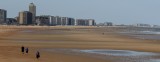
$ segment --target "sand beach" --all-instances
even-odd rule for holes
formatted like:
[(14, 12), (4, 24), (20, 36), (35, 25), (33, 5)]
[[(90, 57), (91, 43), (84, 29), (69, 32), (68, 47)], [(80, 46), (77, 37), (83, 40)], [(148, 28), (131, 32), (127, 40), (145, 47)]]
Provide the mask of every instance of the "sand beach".
[[(121, 29), (110, 27), (111, 28), (105, 27), (91, 27), (65, 26), (67, 27), (59, 26), (52, 27), (46, 26), (42, 26), (44, 27), (38, 26), (1, 26), (0, 31), (0, 47), (1, 51), (0, 52), (0, 61), (3, 62), (148, 62), (158, 62), (160, 58), (159, 52), (160, 53), (159, 47), (160, 49), (160, 44), (159, 40), (147, 39), (143, 39), (135, 38), (130, 36), (124, 35), (117, 33), (119, 31), (124, 31)], [(22, 45), (29, 48), (29, 54), (22, 54), (20, 49)], [(36, 51), (40, 51), (41, 56), (40, 59), (36, 59), (35, 55)], [(105, 52), (105, 54), (99, 54), (99, 52)], [(139, 55), (134, 56), (135, 54), (134, 53), (139, 54)], [(123, 56), (127, 53), (128, 56)], [(130, 55), (132, 53), (133, 53), (133, 57), (132, 55)], [(118, 50), (123, 50), (121, 51)], [(154, 53), (152, 54), (149, 53)], [(135, 57), (140, 57), (138, 58)]]

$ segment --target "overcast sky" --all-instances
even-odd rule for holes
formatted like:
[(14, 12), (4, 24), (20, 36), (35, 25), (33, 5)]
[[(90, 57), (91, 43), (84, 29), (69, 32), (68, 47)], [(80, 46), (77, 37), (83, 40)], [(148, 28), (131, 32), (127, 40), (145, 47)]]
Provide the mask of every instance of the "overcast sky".
[(112, 22), (116, 24), (134, 24), (138, 23), (155, 24), (160, 25), (160, 0), (1, 0), (0, 3), (0, 9), (6, 9), (8, 12), (8, 17), (13, 17), (17, 16), (19, 11), (29, 10), (28, 9), (28, 7), (29, 3), (33, 2), (37, 7), (37, 15), (50, 15), (70, 17), (77, 18), (92, 18), (96, 20), (96, 22), (106, 22), (104, 21)]

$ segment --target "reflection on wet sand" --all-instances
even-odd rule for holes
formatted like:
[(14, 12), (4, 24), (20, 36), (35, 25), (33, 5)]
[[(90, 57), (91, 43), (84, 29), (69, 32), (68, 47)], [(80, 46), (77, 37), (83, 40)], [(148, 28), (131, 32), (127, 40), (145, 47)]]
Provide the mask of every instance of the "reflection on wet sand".
[(44, 51), (53, 52), (62, 52), (67, 54), (80, 55), (85, 55), (94, 57), (98, 58), (105, 59), (105, 58), (110, 59), (116, 62), (159, 62), (160, 60), (160, 59), (157, 59), (154, 57), (159, 56), (160, 56), (160, 55), (159, 53), (145, 52), (134, 51), (126, 50), (115, 50), (101, 49), (90, 49), (86, 50), (76, 49), (43, 49)]

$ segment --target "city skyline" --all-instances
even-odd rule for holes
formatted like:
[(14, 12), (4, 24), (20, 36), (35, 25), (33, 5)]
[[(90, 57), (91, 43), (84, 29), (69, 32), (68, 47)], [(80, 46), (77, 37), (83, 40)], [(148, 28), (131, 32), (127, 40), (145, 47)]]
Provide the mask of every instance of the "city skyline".
[[(105, 0), (97, 1), (99, 0), (93, 1), (83, 1), (85, 0), (80, 1), (76, 1), (72, 0), (68, 1), (54, 0), (53, 1), (47, 0), (43, 1), (35, 0), (26, 0), (28, 1), (21, 0), (23, 1), (16, 0), (11, 3), (10, 2), (9, 0), (5, 0), (5, 1), (0, 2), (0, 8), (3, 9), (7, 10), (8, 19), (9, 18), (18, 16), (18, 12), (23, 11), (29, 10), (28, 7), (29, 4), (33, 2), (37, 7), (37, 15), (54, 15), (70, 17), (77, 18), (83, 18), (90, 19), (88, 18), (95, 19), (97, 23), (102, 22), (106, 22), (106, 21), (115, 23), (116, 24), (131, 24), (142, 23), (151, 24), (155, 24), (159, 25), (160, 17), (160, 8), (159, 10), (160, 5), (160, 1), (156, 0), (153, 1), (149, 0), (136, 0), (132, 1), (124, 0), (117, 1), (119, 0), (110, 1), (112, 0)], [(17, 4), (17, 2), (20, 2), (20, 4)]]

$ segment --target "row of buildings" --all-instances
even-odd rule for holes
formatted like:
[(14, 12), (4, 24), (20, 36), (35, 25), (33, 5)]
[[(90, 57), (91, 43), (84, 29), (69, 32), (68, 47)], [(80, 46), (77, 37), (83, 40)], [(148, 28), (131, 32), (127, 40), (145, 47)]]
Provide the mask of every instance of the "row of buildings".
[(66, 17), (54, 16), (46, 15), (36, 16), (36, 6), (32, 3), (30, 3), (29, 6), (29, 11), (23, 11), (19, 12), (19, 15), (17, 17), (13, 18), (7, 18), (7, 11), (3, 9), (0, 9), (0, 24), (11, 25), (36, 25), (45, 26), (43, 25), (54, 26), (58, 25), (67, 26), (72, 26), (76, 25), (81, 26), (92, 26), (96, 25), (95, 20), (93, 19), (75, 19), (70, 17)]
[(96, 25), (98, 26), (113, 26), (113, 23), (111, 22), (103, 22), (105, 23), (100, 23)]
[(44, 15), (40, 16), (37, 16), (36, 19), (36, 25), (47, 25), (54, 26), (58, 25), (67, 26), (72, 26), (76, 25), (81, 26), (92, 26), (96, 25), (95, 22), (95, 20), (93, 19), (76, 19), (69, 17), (65, 17), (55, 16)]

